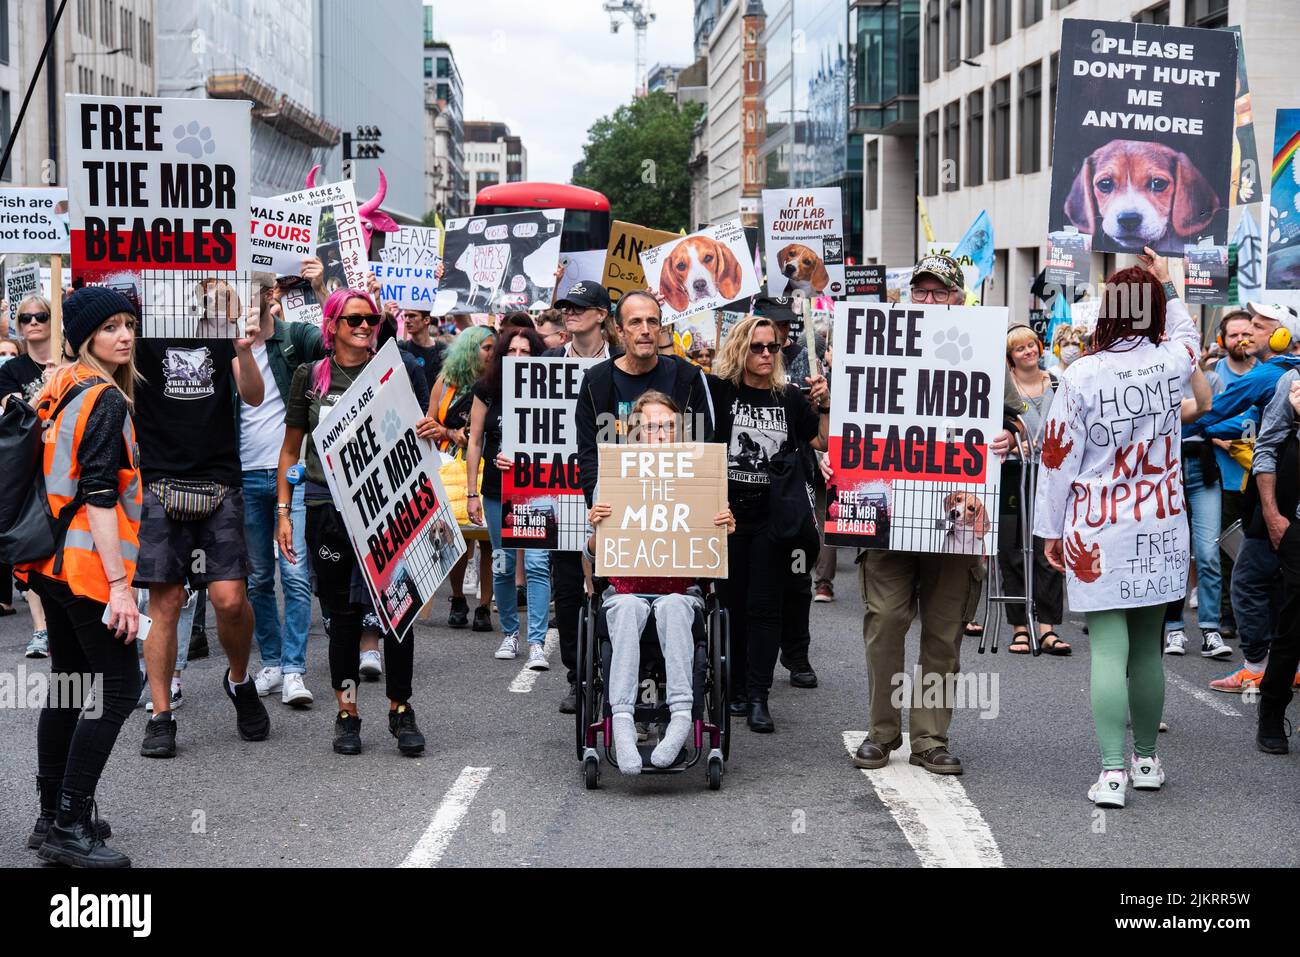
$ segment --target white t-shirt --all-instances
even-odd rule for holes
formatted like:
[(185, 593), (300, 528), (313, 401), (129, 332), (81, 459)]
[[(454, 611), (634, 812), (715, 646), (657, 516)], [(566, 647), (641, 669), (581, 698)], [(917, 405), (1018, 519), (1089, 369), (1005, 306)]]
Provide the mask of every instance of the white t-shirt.
[(250, 406), (241, 399), (240, 434), (240, 446), (241, 466), (244, 471), (277, 468), (285, 430), (285, 406), (269, 364), (266, 347), (263, 343), (254, 346), (252, 352), (263, 379), (264, 389), (263, 403), (256, 407)]

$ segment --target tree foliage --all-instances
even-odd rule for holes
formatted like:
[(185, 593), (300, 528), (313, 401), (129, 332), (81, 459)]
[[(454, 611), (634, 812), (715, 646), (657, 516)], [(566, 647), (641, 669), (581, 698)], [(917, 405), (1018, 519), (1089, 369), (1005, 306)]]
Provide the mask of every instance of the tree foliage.
[(672, 96), (659, 90), (624, 105), (591, 125), (583, 152), (583, 168), (573, 183), (604, 193), (611, 203), (611, 218), (655, 228), (675, 231), (690, 226), (690, 175), (688, 169), (692, 128), (704, 115), (704, 107), (697, 103), (678, 104)]

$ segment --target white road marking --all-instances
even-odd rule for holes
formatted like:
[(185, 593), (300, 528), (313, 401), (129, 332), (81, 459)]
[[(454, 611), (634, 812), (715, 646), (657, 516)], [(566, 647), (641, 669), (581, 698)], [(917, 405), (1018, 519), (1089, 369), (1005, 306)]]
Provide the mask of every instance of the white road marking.
[(431, 868), (437, 866), (476, 795), (486, 779), (491, 769), (486, 767), (465, 767), (444, 797), (427, 829), (400, 866), (406, 868)]
[(1194, 685), (1177, 675), (1166, 671), (1166, 679), (1172, 684), (1202, 703), (1207, 705), (1225, 716), (1236, 717), (1241, 717), (1242, 713), (1227, 703), (1223, 695)]
[[(862, 770), (910, 843), (924, 867), (1005, 867), (1000, 850), (988, 826), (956, 777), (936, 775), (908, 762), (910, 747), (908, 735), (903, 735), (903, 746), (892, 755), (890, 763), (880, 770)], [(866, 732), (844, 731), (842, 740), (851, 756), (867, 736)]]
[[(531, 691), (539, 676), (545, 672), (530, 670), (526, 664), (507, 689), (511, 692), (526, 693)], [(555, 628), (547, 631), (544, 647), (548, 660), (554, 658), (558, 645), (558, 632)], [(529, 647), (526, 642), (521, 642), (521, 656), (526, 659)]]

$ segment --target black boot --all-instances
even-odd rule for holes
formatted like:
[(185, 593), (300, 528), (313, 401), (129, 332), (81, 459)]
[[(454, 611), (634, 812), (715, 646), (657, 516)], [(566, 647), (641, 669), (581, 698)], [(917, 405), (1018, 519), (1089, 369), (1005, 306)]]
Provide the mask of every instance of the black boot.
[(454, 629), (463, 629), (469, 627), (469, 613), (467, 599), (463, 596), (451, 596), (450, 601), (450, 610), (448, 620), (448, 626)]
[(94, 868), (125, 868), (131, 866), (131, 861), (125, 854), (109, 848), (98, 834), (99, 824), (95, 803), (92, 796), (76, 794), (64, 791), (60, 795), (56, 818), (50, 826), (44, 842), (38, 849), (38, 854), (42, 859), (71, 867)]
[(336, 719), (333, 743), (333, 750), (337, 753), (343, 755), (360, 755), (362, 748), (360, 733), (361, 719), (357, 716), (341, 710)]
[(775, 731), (775, 726), (768, 709), (767, 694), (751, 696), (747, 720), (748, 727), (753, 731), (759, 733), (771, 733)]
[(486, 606), (480, 605), (475, 608), (471, 629), (476, 632), (492, 632), (494, 629), (492, 623), (490, 609)]
[[(44, 842), (50, 828), (56, 817), (61, 779), (51, 777), (42, 777), (38, 775), (36, 779), (39, 794), (40, 812), (27, 842), (27, 847), (34, 850), (39, 848)], [(97, 836), (105, 840), (111, 837), (112, 831), (108, 822), (100, 820), (97, 824)]]
[(1271, 754), (1289, 754), (1288, 734), (1285, 725), (1285, 710), (1277, 708), (1262, 700), (1260, 701), (1257, 734), (1257, 746), (1260, 751)]
[(396, 709), (389, 711), (389, 720), (390, 732), (397, 740), (400, 753), (407, 756), (416, 756), (423, 752), (426, 742), (416, 723), (414, 709), (407, 703), (403, 703)]

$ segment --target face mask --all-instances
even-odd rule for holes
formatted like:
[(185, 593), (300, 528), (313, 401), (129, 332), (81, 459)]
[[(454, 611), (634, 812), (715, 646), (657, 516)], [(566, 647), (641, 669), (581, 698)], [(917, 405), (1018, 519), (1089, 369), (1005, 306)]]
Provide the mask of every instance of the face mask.
[(1063, 366), (1068, 366), (1080, 356), (1081, 352), (1080, 347), (1076, 345), (1071, 345), (1062, 347), (1059, 358)]

